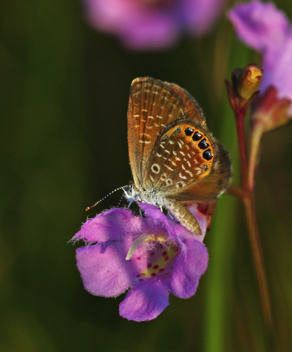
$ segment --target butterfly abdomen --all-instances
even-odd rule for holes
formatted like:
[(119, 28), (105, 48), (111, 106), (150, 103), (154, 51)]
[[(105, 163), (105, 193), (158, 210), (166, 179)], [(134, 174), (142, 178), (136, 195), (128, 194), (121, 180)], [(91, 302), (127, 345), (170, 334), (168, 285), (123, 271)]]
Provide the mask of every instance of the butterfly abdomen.
[(164, 204), (169, 211), (175, 216), (184, 227), (193, 233), (197, 235), (202, 235), (201, 230), (199, 224), (196, 219), (190, 211), (180, 202), (174, 199), (169, 198), (165, 198), (167, 199), (164, 199)]

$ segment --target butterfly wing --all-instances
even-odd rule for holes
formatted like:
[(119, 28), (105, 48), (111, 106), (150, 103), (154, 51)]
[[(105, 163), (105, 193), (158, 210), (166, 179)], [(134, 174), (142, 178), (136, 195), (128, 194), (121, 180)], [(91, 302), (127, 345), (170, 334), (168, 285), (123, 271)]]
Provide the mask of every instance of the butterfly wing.
[(216, 143), (214, 146), (214, 157), (213, 166), (210, 172), (206, 177), (202, 178), (197, 182), (196, 181), (190, 184), (187, 188), (182, 190), (179, 194), (174, 195), (173, 198), (182, 201), (194, 200), (199, 201), (209, 201), (217, 197), (226, 191), (227, 188), (231, 181), (232, 170), (231, 167), (231, 162), (229, 154), (220, 142), (216, 141)]
[(158, 80), (148, 77), (143, 78), (136, 78), (131, 84), (128, 109), (128, 136), (129, 158), (135, 185), (140, 188), (145, 186), (145, 177), (151, 156), (157, 139), (168, 125), (177, 121), (185, 121), (190, 120), (198, 124), (203, 127), (205, 126), (205, 118), (202, 110), (197, 102), (187, 91), (176, 85)]
[(209, 201), (217, 196), (226, 189), (231, 177), (231, 166), (228, 154), (223, 147), (212, 135), (205, 125), (204, 129), (190, 120), (170, 124), (157, 139), (146, 169), (144, 176), (144, 184), (146, 189), (154, 189), (162, 195), (167, 198), (183, 201), (191, 200), (204, 201)]

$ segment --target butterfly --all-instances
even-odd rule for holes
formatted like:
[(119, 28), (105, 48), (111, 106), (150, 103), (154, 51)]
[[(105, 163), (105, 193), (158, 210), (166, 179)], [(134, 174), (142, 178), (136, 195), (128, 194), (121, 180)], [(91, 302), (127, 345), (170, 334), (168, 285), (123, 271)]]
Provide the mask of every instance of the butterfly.
[(124, 189), (126, 198), (130, 201), (139, 201), (154, 205), (161, 208), (165, 207), (184, 227), (196, 234), (201, 234), (200, 228), (196, 219), (183, 203), (189, 201), (208, 202), (215, 199), (226, 190), (231, 178), (231, 164), (228, 152), (213, 136), (206, 124), (206, 120), (202, 109), (196, 100), (186, 90), (175, 84), (162, 81), (148, 77), (134, 79), (130, 88), (128, 111), (128, 143), (130, 164), (134, 182)]

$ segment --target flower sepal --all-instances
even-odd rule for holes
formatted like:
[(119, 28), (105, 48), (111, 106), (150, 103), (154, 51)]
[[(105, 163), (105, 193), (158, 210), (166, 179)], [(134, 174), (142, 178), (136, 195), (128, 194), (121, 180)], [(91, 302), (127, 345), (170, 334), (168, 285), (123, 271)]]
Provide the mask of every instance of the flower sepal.
[(278, 93), (275, 87), (271, 86), (264, 91), (264, 94), (257, 98), (253, 105), (252, 110), (251, 121), (253, 129), (261, 127), (262, 133), (270, 131), (286, 125), (290, 122), (290, 117), (288, 113), (289, 108), (291, 104), (290, 100), (285, 98), (278, 98)]
[(229, 102), (234, 112), (235, 116), (243, 118), (245, 115), (247, 110), (256, 97), (260, 94), (258, 89), (261, 83), (263, 72), (261, 69), (257, 68), (255, 64), (247, 65), (244, 69), (238, 68), (234, 69), (232, 73), (232, 84), (227, 80), (225, 80), (226, 85), (228, 94)]
[(232, 74), (233, 86), (236, 91), (239, 98), (245, 103), (249, 100), (258, 89), (262, 81), (263, 71), (256, 66), (255, 64), (247, 65), (244, 69), (238, 68), (233, 70)]

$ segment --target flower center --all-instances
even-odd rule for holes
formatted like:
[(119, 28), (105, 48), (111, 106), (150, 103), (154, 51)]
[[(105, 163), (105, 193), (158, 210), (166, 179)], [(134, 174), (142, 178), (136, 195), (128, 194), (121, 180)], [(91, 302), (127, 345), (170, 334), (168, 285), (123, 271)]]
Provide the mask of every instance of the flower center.
[(164, 233), (158, 234), (160, 235), (155, 236), (152, 234), (145, 234), (138, 237), (132, 244), (127, 254), (126, 259), (127, 260), (129, 260), (132, 256), (135, 251), (141, 243), (149, 241), (153, 241), (164, 242), (167, 240), (166, 234)]
[[(158, 275), (162, 275), (166, 278), (170, 277), (173, 268), (173, 264), (176, 256), (178, 252), (178, 246), (174, 243), (170, 241), (168, 236), (165, 232), (157, 235), (149, 234), (145, 234), (138, 237), (132, 244), (127, 254), (126, 259), (127, 261), (131, 258), (138, 246), (144, 242), (154, 242), (154, 248), (147, 251), (147, 268), (141, 271), (137, 276), (141, 282), (150, 277), (154, 277)], [(162, 246), (161, 242), (168, 242), (166, 246)]]
[(141, 274), (144, 278), (153, 277), (160, 273), (164, 272), (165, 271), (165, 267), (172, 262), (172, 259), (176, 256), (178, 251), (178, 247), (176, 245), (172, 244), (164, 251), (159, 259), (152, 263), (148, 263), (147, 268), (147, 269), (141, 272)]

